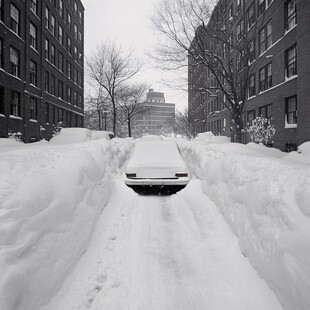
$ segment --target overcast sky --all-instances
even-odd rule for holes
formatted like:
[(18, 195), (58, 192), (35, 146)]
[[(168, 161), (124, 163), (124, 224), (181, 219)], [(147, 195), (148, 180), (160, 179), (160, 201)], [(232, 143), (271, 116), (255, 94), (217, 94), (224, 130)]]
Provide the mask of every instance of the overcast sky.
[[(152, 46), (154, 43), (154, 34), (150, 28), (149, 15), (150, 17), (154, 4), (159, 0), (82, 0), (85, 10), (85, 56), (87, 57), (95, 48), (98, 43), (107, 39), (111, 39), (116, 42), (125, 49), (134, 49), (135, 54), (144, 59), (146, 63), (150, 63), (147, 58), (146, 52), (152, 52)], [(183, 110), (187, 105), (187, 98), (184, 94), (180, 95), (179, 92), (166, 87), (160, 82), (163, 74), (160, 70), (147, 66), (139, 77), (140, 81), (150, 84), (154, 91), (160, 91), (165, 93), (166, 102), (176, 103), (176, 109)]]

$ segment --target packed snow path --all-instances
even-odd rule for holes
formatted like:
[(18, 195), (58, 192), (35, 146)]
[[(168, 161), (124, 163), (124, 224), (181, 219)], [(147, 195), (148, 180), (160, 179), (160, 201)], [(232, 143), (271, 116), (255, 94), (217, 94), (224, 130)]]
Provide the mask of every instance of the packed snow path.
[(188, 310), (229, 310), (272, 310), (283, 309), (274, 294), (257, 274), (246, 258), (242, 255), (236, 238), (215, 206), (202, 192), (200, 181), (192, 180), (184, 190), (173, 196), (139, 196), (118, 180), (108, 204), (103, 210), (89, 247), (79, 261), (73, 272), (65, 282), (60, 291), (43, 310), (75, 309), (142, 310)]

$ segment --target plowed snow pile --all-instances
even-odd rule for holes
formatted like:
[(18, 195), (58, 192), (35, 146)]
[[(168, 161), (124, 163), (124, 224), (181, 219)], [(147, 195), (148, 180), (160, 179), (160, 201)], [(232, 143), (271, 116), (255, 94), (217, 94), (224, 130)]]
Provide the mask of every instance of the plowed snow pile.
[(129, 140), (101, 140), (78, 144), (62, 145), (55, 145), (45, 142), (29, 145), (25, 145), (17, 143), (8, 143), (7, 139), (2, 139), (0, 145), (0, 278), (0, 310), (33, 309), (41, 309), (42, 306), (59, 287), (75, 265), (87, 247), (96, 222), (102, 210), (109, 198), (114, 179), (131, 150), (132, 144)]
[(301, 154), (294, 152), (288, 155), (277, 150), (254, 144), (245, 145), (228, 143), (224, 140), (210, 135), (204, 135), (193, 141), (179, 140), (178, 143), (185, 159), (193, 175), (202, 180), (204, 191), (216, 204), (237, 236), (243, 253), (249, 258), (252, 264), (258, 272), (276, 292), (280, 301), (284, 304), (285, 309), (296, 310), (310, 310), (310, 164), (310, 155), (308, 143), (301, 147)]

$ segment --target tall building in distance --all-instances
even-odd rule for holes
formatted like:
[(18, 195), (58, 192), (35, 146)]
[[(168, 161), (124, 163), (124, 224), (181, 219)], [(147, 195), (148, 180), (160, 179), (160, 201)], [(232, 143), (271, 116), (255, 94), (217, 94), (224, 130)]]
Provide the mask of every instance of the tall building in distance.
[(31, 0), (24, 1), (10, 0), (1, 0), (0, 6), (0, 137), (7, 137), (9, 133), (18, 133), (25, 142), (32, 142), (51, 137), (55, 126), (60, 123), (66, 127), (83, 127), (84, 105), (84, 92), (83, 88), (84, 80), (84, 8), (80, 0)]
[[(275, 127), (276, 132), (270, 143), (275, 147), (285, 151), (295, 150), (302, 143), (310, 140), (310, 63), (309, 59), (310, 51), (310, 25), (309, 21), (310, 7), (310, 2), (306, 0), (220, 0), (215, 7), (208, 25), (212, 25), (213, 19), (220, 14), (228, 21), (231, 39), (241, 43), (244, 39), (248, 40), (248, 47), (250, 54), (250, 60), (245, 64), (241, 65), (235, 52), (226, 56), (226, 61), (231, 62), (235, 72), (242, 72), (243, 65), (251, 67), (252, 71), (246, 91), (246, 99), (242, 116), (243, 122), (247, 127), (256, 116), (263, 116), (271, 120)], [(191, 66), (193, 59), (189, 58), (189, 112), (192, 116), (191, 121), (197, 133), (209, 130), (217, 134), (230, 135), (230, 116), (224, 103), (226, 98), (220, 94), (211, 95), (199, 91), (201, 84), (215, 85), (214, 76), (205, 67)], [(243, 136), (243, 142), (249, 142), (251, 137), (244, 131)]]
[(158, 92), (154, 92), (153, 89), (149, 89), (149, 91), (147, 94), (146, 101), (142, 103), (146, 109), (145, 113), (137, 115), (134, 119), (134, 135), (139, 136), (142, 134), (152, 134), (156, 135), (165, 134), (173, 134), (173, 125), (175, 117), (175, 103), (166, 103), (165, 100), (164, 93)]

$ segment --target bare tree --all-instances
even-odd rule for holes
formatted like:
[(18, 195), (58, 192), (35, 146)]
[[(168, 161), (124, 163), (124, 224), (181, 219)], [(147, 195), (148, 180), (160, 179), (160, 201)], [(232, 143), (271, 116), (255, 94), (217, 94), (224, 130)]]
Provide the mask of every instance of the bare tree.
[(186, 109), (182, 112), (183, 111), (176, 111), (175, 117), (174, 130), (175, 133), (180, 135), (189, 139), (192, 139), (194, 136), (194, 134), (192, 126), (189, 120), (188, 109)]
[(135, 84), (133, 85), (127, 85), (121, 88), (118, 94), (118, 104), (121, 111), (126, 124), (127, 125), (128, 135), (130, 138), (132, 135), (132, 119), (136, 116), (146, 113), (151, 109), (142, 103), (142, 97), (145, 96), (146, 90), (150, 87), (145, 84)]
[(244, 126), (241, 116), (243, 110), (251, 75), (254, 69), (250, 64), (253, 56), (253, 37), (255, 33), (253, 29), (249, 32), (245, 31), (246, 12), (244, 7), (239, 8), (244, 16), (238, 25), (236, 35), (232, 30), (231, 23), (234, 16), (230, 16), (229, 7), (226, 7), (228, 1), (219, 1), (215, 7), (213, 1), (201, 0), (161, 0), (152, 18), (152, 24), (154, 28), (164, 38), (156, 49), (157, 60), (164, 64), (165, 68), (171, 70), (179, 70), (189, 66), (189, 73), (203, 69), (216, 83), (210, 83), (204, 79), (197, 85), (189, 85), (189, 91), (199, 92), (208, 96), (221, 96), (226, 99), (223, 103), (229, 113), (231, 121), (232, 140), (240, 143)]
[(123, 53), (121, 48), (114, 43), (106, 42), (98, 46), (90, 58), (86, 61), (89, 77), (95, 87), (100, 88), (103, 92), (103, 96), (106, 97), (111, 106), (112, 110), (113, 131), (116, 135), (117, 113), (117, 94), (122, 88), (130, 80), (139, 72), (141, 65), (133, 59), (132, 52)]

